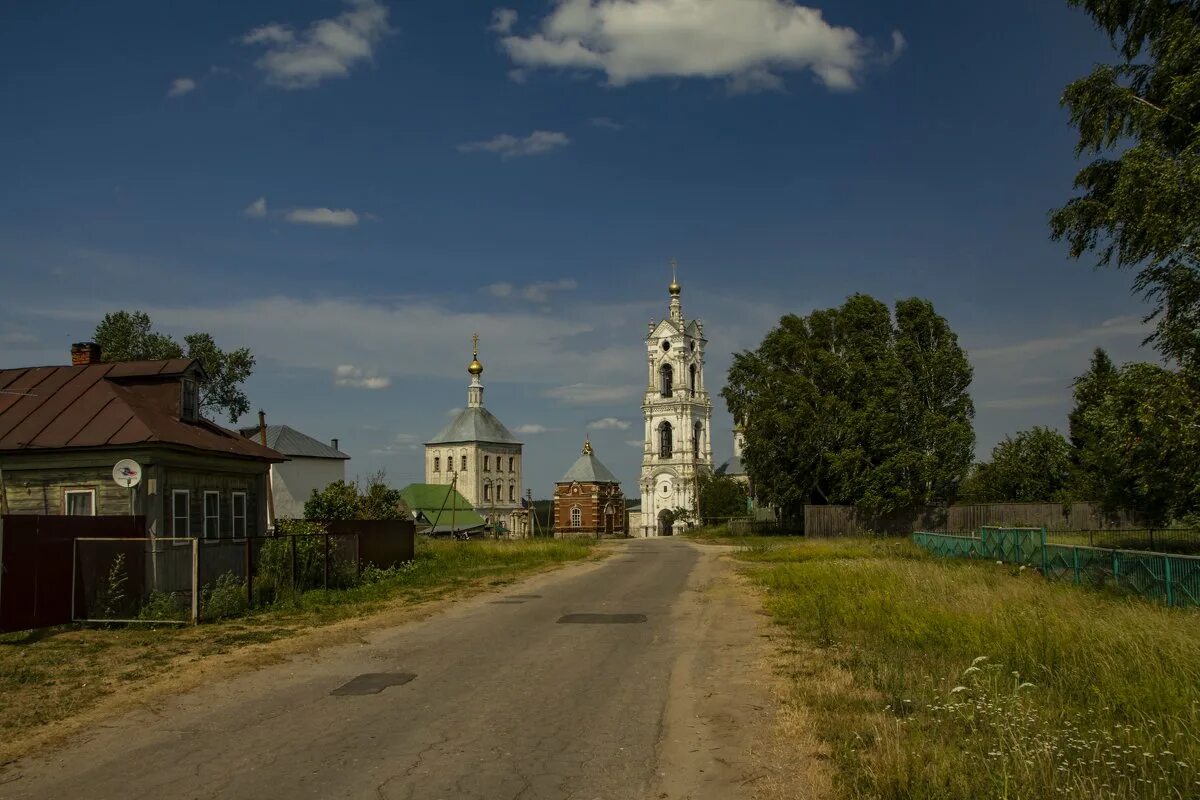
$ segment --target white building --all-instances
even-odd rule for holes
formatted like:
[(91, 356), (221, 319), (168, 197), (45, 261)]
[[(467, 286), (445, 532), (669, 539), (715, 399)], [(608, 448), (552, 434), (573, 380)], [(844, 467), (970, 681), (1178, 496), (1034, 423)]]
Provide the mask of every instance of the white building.
[(471, 379), (468, 389), (468, 404), (453, 420), (425, 445), (425, 483), (430, 484), (452, 484), (491, 525), (499, 524), (501, 531), (524, 537), (529, 532), (529, 517), (523, 503), (522, 444), (484, 405), (481, 376), (483, 367), (478, 358), (478, 335), (474, 340), (474, 357), (468, 368)]
[[(266, 445), (289, 458), (286, 462), (271, 465), (271, 488), (275, 519), (302, 518), (304, 514), (304, 505), (314, 490), (320, 491), (333, 482), (345, 479), (345, 463), (351, 457), (338, 449), (338, 439), (333, 439), (328, 445), (286, 425), (267, 425), (266, 430)], [(259, 427), (239, 429), (242, 435), (255, 441), (260, 441)]]
[(666, 512), (686, 511), (695, 514), (695, 479), (700, 469), (711, 471), (713, 462), (710, 436), (712, 407), (704, 381), (704, 355), (706, 343), (701, 322), (684, 320), (681, 302), (681, 288), (673, 276), (669, 289), (670, 297), (669, 316), (659, 323), (650, 322), (646, 345), (648, 382), (643, 404), (645, 434), (640, 486), (642, 496), (640, 526), (629, 533), (644, 536), (670, 535), (674, 528)]

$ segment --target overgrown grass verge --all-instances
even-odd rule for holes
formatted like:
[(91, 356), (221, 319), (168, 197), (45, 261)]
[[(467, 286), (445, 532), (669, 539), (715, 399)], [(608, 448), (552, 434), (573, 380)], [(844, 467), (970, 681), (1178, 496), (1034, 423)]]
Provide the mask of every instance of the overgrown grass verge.
[(742, 550), (751, 577), (766, 589), (767, 610), (795, 636), (788, 669), (795, 704), (807, 714), (832, 752), (841, 794), (849, 798), (1191, 798), (1200, 796), (1200, 614), (1044, 582), (1036, 573), (1012, 567), (932, 558), (905, 541), (860, 539), (802, 542)]
[[(593, 553), (593, 540), (550, 540), (450, 542), (418, 540), (415, 560), (407, 566), (381, 572), (351, 589), (307, 592), (249, 612), (232, 619), (185, 628), (133, 626), (104, 629), (71, 626), (0, 636), (0, 743), (15, 744), (23, 736), (86, 711), (114, 692), (131, 691), (139, 684), (208, 657), (303, 633), (315, 627), (374, 613), (396, 604), (415, 605), (458, 591), (471, 591), (508, 583), (525, 574), (556, 564), (583, 559)], [(212, 587), (208, 602), (222, 603), (221, 587)], [(223, 594), (244, 598), (244, 584)]]

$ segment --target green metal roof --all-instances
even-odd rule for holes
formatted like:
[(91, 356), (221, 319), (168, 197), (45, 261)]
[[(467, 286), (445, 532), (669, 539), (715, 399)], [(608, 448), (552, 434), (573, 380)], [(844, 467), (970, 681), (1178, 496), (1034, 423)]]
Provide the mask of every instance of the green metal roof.
[(413, 483), (401, 489), (401, 497), (414, 514), (423, 516), (428, 523), (442, 529), (452, 525), (460, 530), (486, 525), (486, 521), (473, 508), (463, 495), (446, 484), (433, 484)]

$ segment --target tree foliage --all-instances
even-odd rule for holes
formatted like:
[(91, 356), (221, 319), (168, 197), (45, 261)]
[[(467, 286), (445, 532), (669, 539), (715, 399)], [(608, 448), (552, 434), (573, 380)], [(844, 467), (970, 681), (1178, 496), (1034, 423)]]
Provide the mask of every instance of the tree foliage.
[(314, 489), (304, 507), (305, 520), (318, 521), (351, 520), (355, 519), (376, 520), (388, 520), (403, 519), (405, 515), (401, 492), (388, 486), (384, 472), (379, 472), (369, 478), (364, 487), (357, 482), (335, 481), (319, 491)]
[(219, 349), (209, 333), (195, 333), (184, 336), (184, 347), (168, 335), (154, 331), (149, 315), (140, 311), (122, 311), (107, 313), (94, 332), (94, 340), (100, 346), (102, 359), (107, 362), (172, 359), (185, 357), (199, 360), (208, 376), (207, 382), (201, 387), (200, 398), (201, 411), (206, 414), (225, 413), (232, 424), (249, 410), (249, 401), (241, 386), (252, 372), (256, 360), (247, 348), (226, 351)]
[(1099, 65), (1087, 76), (1067, 86), (1062, 100), (1079, 135), (1076, 152), (1096, 157), (1076, 175), (1075, 186), (1081, 193), (1051, 215), (1053, 237), (1068, 242), (1072, 258), (1094, 253), (1099, 265), (1137, 270), (1134, 287), (1152, 301), (1157, 325), (1151, 339), (1163, 354), (1186, 366), (1200, 366), (1200, 55), (1200, 3), (1195, 0), (1068, 0), (1070, 5), (1084, 9), (1109, 36), (1121, 59), (1119, 63)]
[(982, 503), (1011, 501), (1024, 502), (1068, 500), (1073, 472), (1071, 444), (1057, 431), (1049, 428), (1035, 427), (1006, 438), (993, 448), (991, 461), (977, 464), (962, 487), (961, 500)]
[(705, 472), (697, 480), (699, 515), (702, 524), (710, 524), (723, 519), (746, 516), (748, 495), (745, 486), (727, 475), (712, 474)]
[(816, 311), (805, 317), (786, 315), (755, 350), (734, 355), (724, 396), (731, 412), (746, 427), (743, 460), (760, 499), (794, 518), (808, 502), (853, 504), (871, 513), (886, 513), (954, 497), (970, 464), (974, 444), (973, 405), (967, 391), (973, 373), (955, 334), (927, 301), (915, 298), (897, 302), (894, 318), (885, 304), (862, 294), (852, 296), (839, 308)]
[(1200, 514), (1200, 391), (1188, 375), (1145, 362), (1124, 365), (1102, 384), (1102, 390), (1094, 393), (1094, 368), (1076, 384), (1076, 408), (1071, 416), (1081, 434), (1075, 457), (1080, 493), (1100, 503), (1105, 512), (1129, 511), (1153, 526)]

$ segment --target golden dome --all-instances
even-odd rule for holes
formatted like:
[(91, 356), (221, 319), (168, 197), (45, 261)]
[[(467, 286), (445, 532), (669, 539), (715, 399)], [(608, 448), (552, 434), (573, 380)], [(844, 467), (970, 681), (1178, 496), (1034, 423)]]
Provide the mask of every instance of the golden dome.
[(468, 372), (473, 376), (479, 376), (483, 371), (483, 366), (478, 359), (478, 334), (473, 334), (473, 358), (468, 367)]

